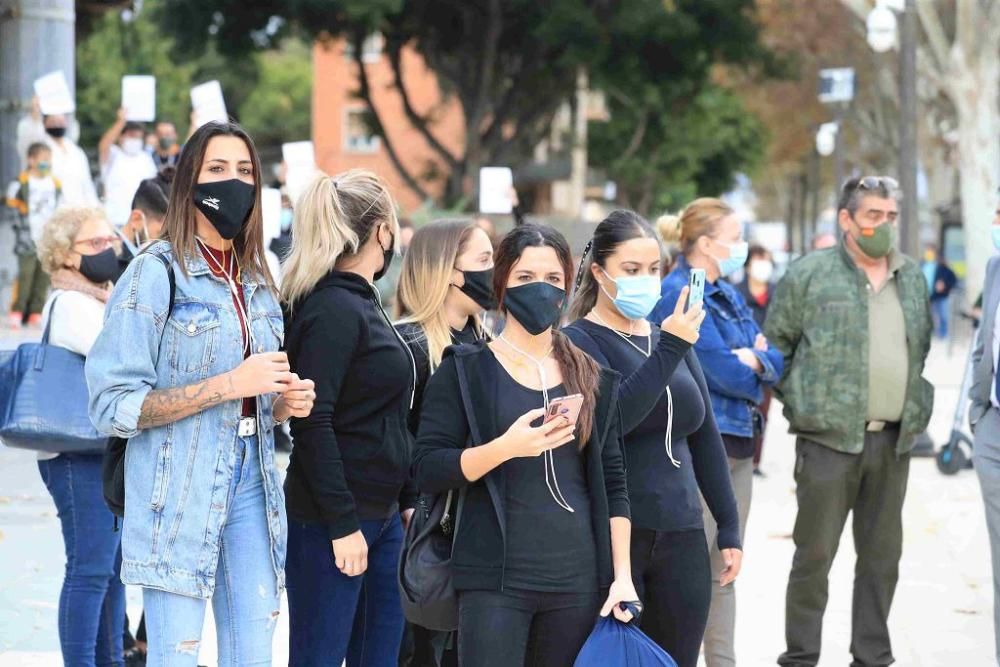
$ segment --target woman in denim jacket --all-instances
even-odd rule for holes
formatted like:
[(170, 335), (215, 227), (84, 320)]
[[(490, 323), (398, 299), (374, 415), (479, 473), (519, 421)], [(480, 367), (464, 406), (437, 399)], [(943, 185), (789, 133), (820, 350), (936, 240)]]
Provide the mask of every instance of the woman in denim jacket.
[[(124, 583), (142, 586), (148, 633), (148, 665), (196, 666), (207, 599), (211, 598), (217, 626), (220, 665), (270, 665), (272, 637), (284, 582), (286, 526), (283, 495), (274, 462), (273, 427), (290, 416), (308, 416), (312, 406), (313, 386), (292, 374), (281, 347), (283, 335), (281, 312), (263, 254), (259, 160), (250, 137), (236, 124), (213, 122), (201, 127), (190, 139), (181, 156), (161, 238), (138, 256), (120, 279), (108, 304), (105, 327), (91, 350), (87, 365), (91, 418), (102, 431), (129, 439), (125, 464), (126, 507), (122, 541)], [(171, 261), (177, 287), (172, 310), (167, 272), (155, 253)]]
[[(740, 520), (740, 540), (744, 536), (751, 498), (755, 429), (762, 428), (758, 407), (763, 399), (763, 388), (777, 382), (783, 369), (783, 358), (779, 351), (768, 344), (743, 297), (733, 285), (722, 279), (743, 266), (748, 253), (739, 218), (730, 207), (718, 199), (702, 198), (690, 203), (680, 215), (660, 222), (660, 230), (669, 244), (679, 242), (683, 253), (661, 284), (661, 298), (649, 318), (659, 323), (672, 312), (683, 288), (688, 286), (691, 268), (702, 268), (706, 274), (704, 297), (706, 315), (695, 349), (706, 378), (715, 418), (727, 451)], [(714, 586), (709, 620), (704, 639), (704, 652), (708, 667), (735, 664), (733, 641), (735, 622), (735, 591), (731, 586)], [(711, 545), (716, 541), (717, 527), (706, 506), (704, 513), (707, 539)], [(717, 582), (723, 569), (719, 551), (713, 550), (712, 574)]]

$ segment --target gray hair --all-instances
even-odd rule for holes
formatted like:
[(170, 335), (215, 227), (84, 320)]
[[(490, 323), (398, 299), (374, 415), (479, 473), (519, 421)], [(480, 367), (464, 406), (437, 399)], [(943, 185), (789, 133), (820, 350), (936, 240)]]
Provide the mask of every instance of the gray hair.
[(849, 179), (842, 188), (838, 202), (838, 211), (846, 209), (849, 213), (853, 217), (860, 205), (861, 200), (868, 195), (886, 199), (898, 199), (899, 187), (897, 180), (887, 176), (863, 176)]

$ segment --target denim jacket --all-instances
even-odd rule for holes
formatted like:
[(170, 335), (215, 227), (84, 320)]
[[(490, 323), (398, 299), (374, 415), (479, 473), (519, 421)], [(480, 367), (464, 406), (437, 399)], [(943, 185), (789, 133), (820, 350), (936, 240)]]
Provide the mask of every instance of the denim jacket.
[[(167, 275), (159, 259), (142, 253), (132, 261), (116, 285), (106, 309), (105, 325), (88, 357), (86, 367), (92, 421), (101, 432), (129, 439), (125, 464), (126, 510), (122, 532), (122, 582), (205, 599), (213, 595), (222, 531), (227, 518), (229, 492), (236, 459), (241, 400), (226, 402), (165, 426), (139, 430), (137, 424), (143, 402), (150, 391), (193, 384), (234, 369), (243, 361), (242, 331), (227, 283), (213, 275), (201, 254), (186, 256), (187, 277), (174, 262), (176, 285), (174, 308), (167, 321), (169, 291)], [(284, 588), (284, 566), (287, 535), (283, 492), (274, 461), (273, 422), (273, 394), (257, 397), (258, 443), (265, 494), (269, 544), (274, 572), (279, 592)], [(283, 342), (283, 322), (276, 296), (253, 276), (243, 275), (243, 287), (250, 321), (253, 353), (278, 351)], [(157, 242), (150, 250), (170, 253), (169, 243)]]
[[(714, 283), (705, 282), (704, 301), (706, 314), (695, 349), (706, 378), (715, 416), (721, 433), (741, 437), (753, 436), (758, 404), (763, 400), (763, 385), (773, 385), (780, 378), (783, 368), (783, 357), (779, 350), (770, 346), (766, 352), (754, 351), (764, 370), (760, 376), (741, 362), (732, 350), (740, 348), (754, 348), (755, 337), (762, 332), (753, 318), (752, 312), (737, 288), (724, 280), (718, 280)], [(682, 289), (688, 285), (691, 267), (682, 255), (678, 260), (674, 270), (663, 279), (661, 286), (661, 298), (650, 316), (651, 321), (659, 323), (671, 314)]]

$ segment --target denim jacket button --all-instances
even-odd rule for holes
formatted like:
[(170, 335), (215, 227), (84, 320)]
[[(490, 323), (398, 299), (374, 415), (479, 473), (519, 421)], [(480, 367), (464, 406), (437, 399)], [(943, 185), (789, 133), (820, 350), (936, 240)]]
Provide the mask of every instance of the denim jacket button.
[(191, 334), (195, 333), (196, 329), (196, 325), (194, 323), (190, 323), (187, 328), (188, 333), (192, 333)]

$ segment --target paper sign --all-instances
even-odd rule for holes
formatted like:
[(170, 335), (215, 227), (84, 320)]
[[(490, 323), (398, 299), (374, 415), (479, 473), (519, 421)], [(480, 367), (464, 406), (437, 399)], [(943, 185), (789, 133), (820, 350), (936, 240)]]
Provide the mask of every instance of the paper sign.
[(510, 214), (513, 209), (513, 201), (512, 197), (513, 179), (512, 170), (508, 167), (484, 167), (480, 169), (479, 190), (479, 209), (481, 213), (494, 214)]
[(286, 167), (285, 184), (286, 192), (293, 203), (297, 201), (299, 196), (314, 176), (316, 172), (314, 145), (311, 141), (301, 141), (282, 144), (282, 155)]
[(126, 111), (126, 120), (133, 121), (150, 122), (155, 120), (156, 116), (155, 91), (156, 87), (156, 80), (154, 76), (146, 75), (127, 75), (122, 77), (121, 105)]
[(75, 112), (75, 103), (66, 79), (62, 71), (54, 71), (34, 81), (34, 91), (39, 101), (40, 109), (43, 115), (66, 114)]
[(281, 218), (282, 202), (280, 190), (273, 188), (262, 188), (261, 194), (263, 229), (263, 240), (265, 248), (268, 246), (271, 240), (279, 236), (281, 232)]
[(217, 120), (228, 121), (228, 115), (220, 83), (216, 79), (193, 87), (190, 92), (196, 122), (199, 127), (208, 122)]

